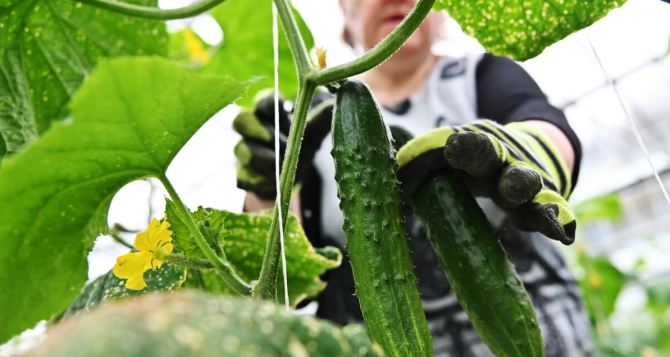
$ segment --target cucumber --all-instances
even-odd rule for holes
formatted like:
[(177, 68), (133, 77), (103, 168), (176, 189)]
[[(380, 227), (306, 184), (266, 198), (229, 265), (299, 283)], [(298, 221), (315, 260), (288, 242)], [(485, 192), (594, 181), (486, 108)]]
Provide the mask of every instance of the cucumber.
[(544, 355), (544, 344), (531, 300), (499, 241), (495, 237), (489, 223), (478, 205), (467, 189), (452, 173), (445, 172), (432, 175), (419, 189), (412, 199), (412, 208), (426, 228), (429, 240), (433, 246), (439, 261), (458, 300), (480, 336), (494, 354), (498, 356), (531, 357)]
[(338, 89), (333, 118), (333, 148), (331, 153), (335, 161), (335, 170), (341, 209), (343, 213), (347, 249), (352, 267), (356, 291), (368, 332), (382, 347), (388, 356), (433, 356), (432, 340), (418, 292), (407, 237), (402, 224), (398, 184), (395, 171), (396, 167), (386, 128), (373, 97), (366, 86), (359, 82), (347, 81)]

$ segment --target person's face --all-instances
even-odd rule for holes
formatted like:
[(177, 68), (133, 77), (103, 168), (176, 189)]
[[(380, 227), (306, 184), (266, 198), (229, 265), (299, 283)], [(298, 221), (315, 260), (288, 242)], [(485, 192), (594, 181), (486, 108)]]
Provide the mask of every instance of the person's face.
[[(404, 18), (411, 11), (417, 0), (340, 0), (344, 16), (344, 24), (354, 48), (362, 48), (366, 50), (371, 48), (389, 34)], [(401, 52), (424, 52), (428, 51), (438, 35), (439, 19), (437, 13), (431, 13), (405, 44)]]

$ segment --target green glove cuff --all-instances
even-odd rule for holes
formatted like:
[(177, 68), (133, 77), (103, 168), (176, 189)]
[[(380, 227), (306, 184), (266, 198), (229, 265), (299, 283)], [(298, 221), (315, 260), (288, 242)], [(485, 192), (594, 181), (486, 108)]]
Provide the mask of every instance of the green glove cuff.
[(409, 141), (397, 152), (396, 159), (399, 169), (401, 169), (420, 156), (427, 152), (435, 150), (441, 150), (445, 145), (447, 138), (455, 131), (450, 127), (441, 127), (439, 128), (433, 129)]

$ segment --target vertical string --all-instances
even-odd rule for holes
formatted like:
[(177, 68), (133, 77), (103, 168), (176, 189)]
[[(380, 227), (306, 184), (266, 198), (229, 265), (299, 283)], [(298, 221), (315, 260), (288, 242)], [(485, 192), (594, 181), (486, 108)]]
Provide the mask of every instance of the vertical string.
[(287, 275), (286, 261), (284, 239), (284, 226), (282, 216), (280, 181), (280, 145), (279, 141), (280, 135), (279, 110), (279, 78), (278, 67), (279, 63), (278, 40), (278, 26), (276, 5), (272, 1), (272, 20), (274, 71), (274, 110), (275, 138), (274, 142), (275, 150), (275, 168), (276, 190), (276, 200), (275, 204), (278, 210), (281, 255), (285, 307), (288, 309), (290, 305), (289, 301)]
[(629, 112), (617, 87), (615, 82), (610, 77), (607, 73), (601, 60), (596, 51), (590, 38), (587, 33), (585, 33), (591, 50), (599, 65), (607, 82), (614, 92), (633, 133), (648, 163), (652, 170), (654, 176), (659, 185), (667, 203), (670, 204), (670, 196), (664, 184), (652, 159), (649, 151), (640, 133), (639, 127)]

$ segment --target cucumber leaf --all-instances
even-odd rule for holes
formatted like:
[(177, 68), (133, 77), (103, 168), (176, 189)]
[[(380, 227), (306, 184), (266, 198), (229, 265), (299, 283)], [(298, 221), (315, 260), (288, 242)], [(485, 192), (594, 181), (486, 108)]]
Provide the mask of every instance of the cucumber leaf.
[(158, 291), (172, 290), (181, 286), (186, 281), (186, 268), (170, 264), (166, 262), (158, 269), (153, 269), (146, 272), (144, 276), (147, 287), (142, 290), (131, 290), (125, 288), (126, 280), (117, 278), (111, 270), (107, 273), (97, 278), (85, 286), (77, 297), (67, 309), (63, 315), (64, 318), (80, 312), (87, 312), (102, 303), (109, 300), (115, 300), (130, 296), (136, 296)]
[[(230, 76), (240, 80), (246, 80), (252, 77), (262, 77), (249, 93), (255, 93), (260, 89), (273, 87), (274, 72), (271, 0), (265, 2), (249, 1), (227, 1), (211, 10), (212, 15), (222, 28), (224, 37), (222, 44), (209, 63), (203, 70), (208, 73), (212, 73)], [(286, 98), (293, 99), (297, 95), (298, 84), (294, 62), (281, 24), (279, 30), (279, 67), (280, 91)], [(311, 33), (297, 11), (293, 11), (308, 49), (314, 45)], [(244, 98), (240, 103), (247, 104), (252, 104), (252, 98)]]
[(163, 177), (168, 165), (180, 149), (205, 121), (245, 92), (247, 85), (225, 77), (203, 76), (158, 57), (135, 57), (104, 61), (93, 71), (73, 98), (70, 106), (73, 119), (56, 124), (36, 142), (24, 151), (7, 159), (0, 168), (0, 292), (0, 322), (0, 342), (41, 320), (63, 311), (77, 294), (86, 280), (86, 257), (97, 235), (108, 231), (106, 217), (112, 196), (127, 183), (145, 177)]
[[(201, 207), (192, 214), (197, 224), (216, 231), (220, 239), (216, 242), (209, 242), (215, 249), (222, 250), (239, 275), (247, 282), (257, 279), (261, 268), (272, 217), (268, 212), (249, 214), (241, 214)], [(341, 253), (337, 248), (329, 247), (314, 250), (295, 216), (289, 215), (286, 226), (285, 245), (290, 304), (294, 306), (307, 297), (314, 297), (324, 289), (326, 285), (319, 277), (328, 270), (338, 267), (341, 262)], [(174, 204), (168, 200), (166, 204), (166, 216), (171, 225), (175, 249), (189, 256), (202, 257), (202, 254), (191, 238), (188, 230), (176, 214)], [(213, 271), (190, 271), (188, 284), (208, 291), (227, 294), (232, 292)], [(283, 280), (280, 275), (277, 286), (279, 302), (283, 303)]]
[(518, 60), (524, 60), (537, 56), (548, 46), (564, 38), (572, 33), (588, 26), (604, 16), (611, 10), (623, 4), (627, 0), (565, 0), (561, 1), (531, 0), (474, 0), (470, 1), (454, 0), (436, 0), (434, 8), (438, 10), (447, 10), (452, 17), (461, 25), (465, 32), (474, 37), (491, 53), (506, 56)]
[[(127, 17), (69, 0), (0, 0), (0, 158), (17, 152), (30, 143), (50, 127), (53, 121), (65, 118), (67, 110), (66, 105), (81, 83), (99, 60), (105, 57), (125, 55), (165, 55), (167, 51), (167, 36), (164, 23)], [(157, 0), (133, 0), (127, 2), (155, 6)]]

